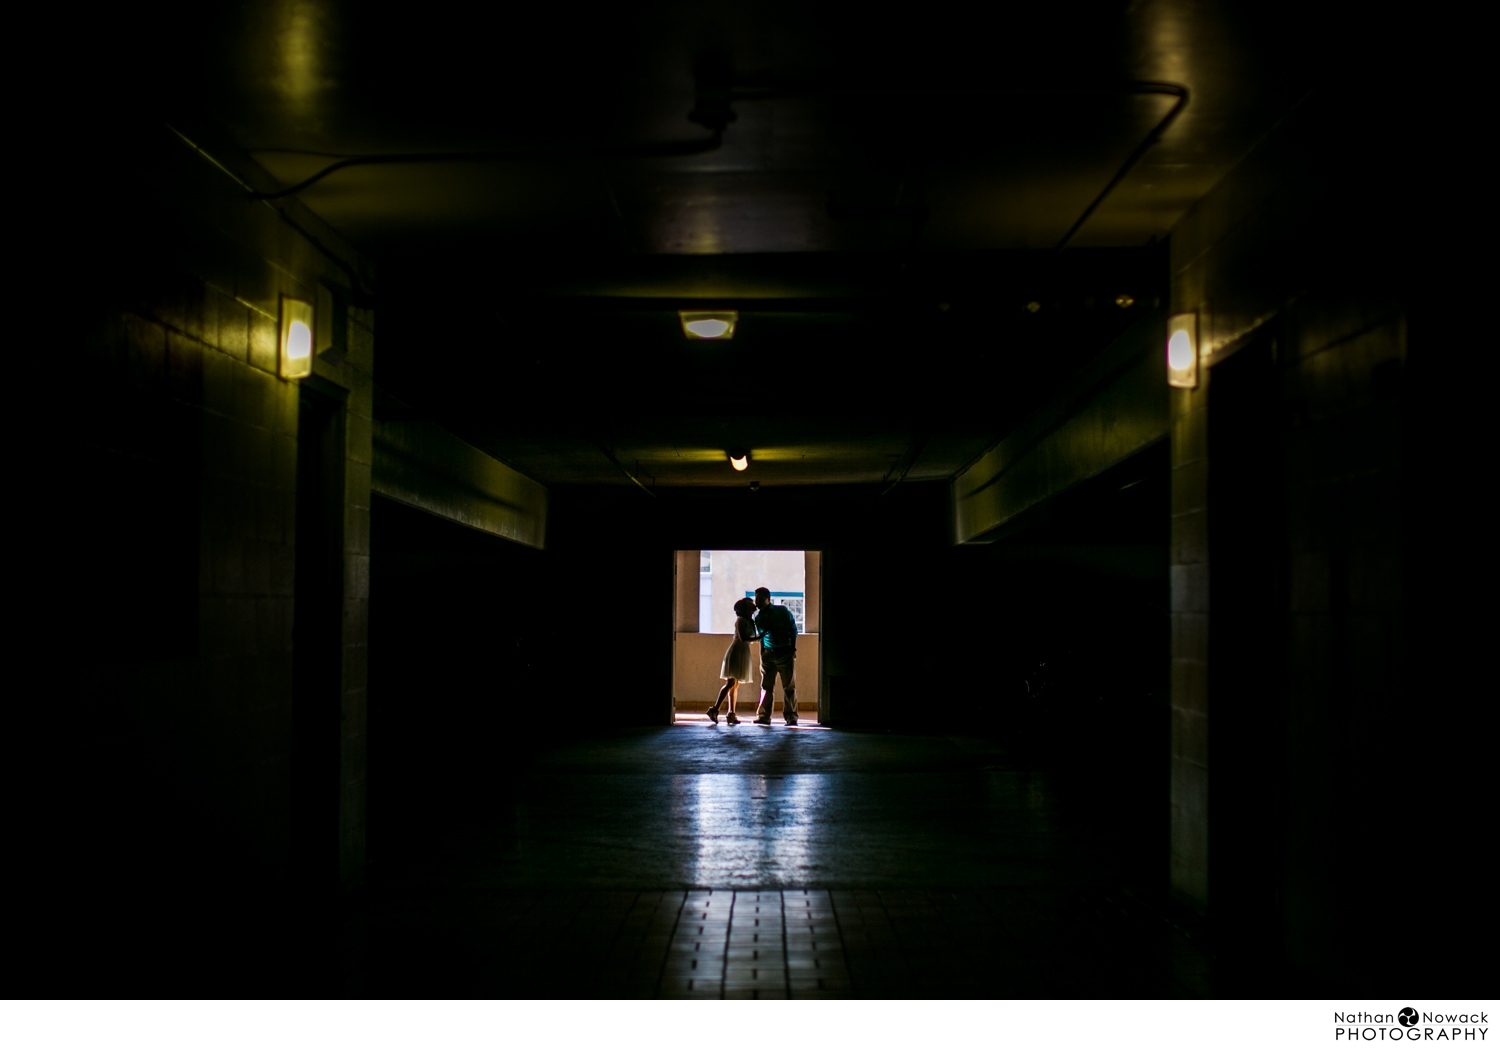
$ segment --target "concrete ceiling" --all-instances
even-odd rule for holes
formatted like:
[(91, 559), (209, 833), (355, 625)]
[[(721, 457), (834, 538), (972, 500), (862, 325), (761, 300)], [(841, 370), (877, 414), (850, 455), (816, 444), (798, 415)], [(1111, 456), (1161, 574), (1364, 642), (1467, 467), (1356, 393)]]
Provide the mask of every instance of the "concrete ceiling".
[[(334, 0), (278, 0), (203, 11), (187, 7), (117, 27), (152, 53), (176, 52), (172, 68), (141, 62), (169, 116), (189, 109), (219, 126), (287, 186), (342, 158), (403, 154), (408, 160), (349, 166), (299, 191), (298, 198), (376, 260), (382, 412), (431, 416), (546, 484), (645, 484), (649, 487), (861, 483), (948, 478), (1166, 293), (1164, 239), (1181, 216), (1330, 69), (1331, 41), (1347, 28), (1333, 10), (1209, 0), (1101, 0), (1043, 5), (927, 4), (896, 12), (867, 5), (752, 2), (485, 6), (441, 0), (399, 9)], [(739, 308), (742, 326), (731, 343), (687, 343), (674, 312), (691, 304)], [(1187, 105), (1079, 227), (1081, 218), (1179, 100), (1143, 82), (1185, 87)], [(730, 473), (722, 453), (731, 443), (755, 450), (751, 475)]]

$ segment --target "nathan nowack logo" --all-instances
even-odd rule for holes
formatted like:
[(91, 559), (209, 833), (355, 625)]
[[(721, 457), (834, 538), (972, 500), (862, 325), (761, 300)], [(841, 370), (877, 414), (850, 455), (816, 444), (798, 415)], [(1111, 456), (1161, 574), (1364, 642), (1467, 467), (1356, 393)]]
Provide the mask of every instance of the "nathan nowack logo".
[(1487, 1012), (1426, 1012), (1407, 1005), (1394, 1014), (1365, 1011), (1338, 1011), (1334, 1012), (1335, 1040), (1357, 1042), (1384, 1041), (1402, 1042), (1447, 1041), (1487, 1041), (1488, 1027)]

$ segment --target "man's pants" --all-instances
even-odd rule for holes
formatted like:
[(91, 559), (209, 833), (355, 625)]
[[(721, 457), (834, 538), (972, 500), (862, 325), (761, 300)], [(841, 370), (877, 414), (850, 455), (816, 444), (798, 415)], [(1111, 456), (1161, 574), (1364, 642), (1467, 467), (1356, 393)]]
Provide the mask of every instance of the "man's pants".
[(766, 717), (770, 716), (773, 703), (773, 690), (777, 674), (781, 677), (784, 701), (784, 717), (795, 720), (797, 716), (795, 677), (795, 650), (768, 650), (763, 648), (760, 655), (762, 700)]

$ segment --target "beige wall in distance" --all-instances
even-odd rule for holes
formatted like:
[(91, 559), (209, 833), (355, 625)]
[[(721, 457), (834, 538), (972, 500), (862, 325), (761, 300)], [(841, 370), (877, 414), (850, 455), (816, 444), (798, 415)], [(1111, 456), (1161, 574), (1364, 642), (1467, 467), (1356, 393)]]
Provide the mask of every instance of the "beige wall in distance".
[(700, 551), (694, 550), (675, 551), (675, 613), (674, 633), (696, 633), (699, 629), (699, 601), (700, 573), (699, 569)]
[[(719, 677), (724, 653), (732, 638), (731, 634), (679, 633), (674, 638), (674, 688), (675, 710), (679, 714), (704, 712), (714, 700), (723, 682)], [(811, 720), (817, 713), (820, 674), (818, 635), (808, 634), (799, 639), (796, 670), (799, 715)], [(759, 696), (759, 681), (741, 685), (738, 709), (742, 716), (747, 710), (752, 712)], [(781, 710), (781, 693), (778, 687), (776, 710), (779, 719)], [(758, 643), (754, 666), (759, 667)]]

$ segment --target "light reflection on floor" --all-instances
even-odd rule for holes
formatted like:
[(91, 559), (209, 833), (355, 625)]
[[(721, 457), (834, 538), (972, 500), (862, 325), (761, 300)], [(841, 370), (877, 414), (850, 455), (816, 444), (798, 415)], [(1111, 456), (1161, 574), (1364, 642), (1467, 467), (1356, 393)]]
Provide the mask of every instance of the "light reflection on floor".
[(769, 885), (803, 885), (824, 880), (831, 875), (820, 845), (826, 815), (817, 803), (817, 775), (757, 775), (711, 774), (673, 778), (681, 815), (686, 822), (692, 854), (689, 883), (702, 886)]
[(754, 709), (753, 704), (749, 711), (738, 713), (739, 721), (738, 725), (729, 725), (721, 714), (717, 727), (705, 712), (678, 712), (675, 717), (677, 726), (705, 727), (731, 730), (744, 727), (759, 730), (774, 728), (794, 730), (806, 730), (827, 731), (831, 727), (820, 725), (815, 721), (816, 715), (800, 717), (797, 726), (786, 726), (779, 711), (774, 717), (770, 727), (753, 723)]
[[(1168, 927), (1155, 925), (1117, 891), (1119, 862), (1084, 811), (1071, 810), (1047, 773), (1015, 761), (997, 741), (955, 735), (937, 723), (923, 735), (840, 732), (805, 721), (799, 727), (713, 724), (701, 714), (685, 714), (674, 726), (533, 734), (522, 758), (514, 750), (475, 788), (462, 781), (432, 794), (401, 830), (381, 830), (381, 866), (372, 881), (368, 926), (351, 995), (591, 996), (788, 995), (1043, 997), (1204, 994), (1203, 959)], [(782, 940), (768, 948), (740, 943), (753, 933), (734, 932), (742, 905), (769, 922), (780, 908)]]

